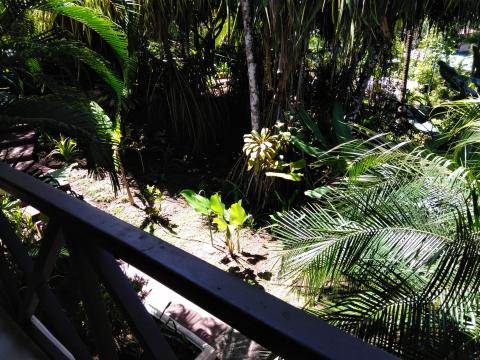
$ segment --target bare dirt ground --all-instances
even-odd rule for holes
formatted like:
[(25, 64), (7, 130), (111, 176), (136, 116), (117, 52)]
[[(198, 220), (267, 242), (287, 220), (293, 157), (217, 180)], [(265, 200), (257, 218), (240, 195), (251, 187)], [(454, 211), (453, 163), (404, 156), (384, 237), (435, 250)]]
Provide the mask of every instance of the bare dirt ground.
[[(198, 214), (185, 202), (181, 196), (164, 192), (160, 203), (162, 223), (169, 225), (165, 226), (150, 222), (139, 196), (135, 196), (135, 206), (130, 205), (124, 189), (115, 196), (108, 178), (95, 180), (87, 174), (86, 170), (73, 168), (69, 175), (69, 181), (72, 189), (76, 192), (83, 195), (87, 202), (135, 226), (139, 227), (225, 271), (229, 272), (254, 286), (259, 286), (269, 293), (296, 306), (301, 305), (297, 296), (291, 293), (285, 281), (279, 279), (278, 275), (280, 266), (278, 243), (264, 230), (257, 230), (246, 228), (241, 230), (240, 237), (242, 252), (233, 259), (229, 256), (224, 242), (222, 233), (213, 232), (214, 247), (211, 243), (209, 227), (207, 221)], [(139, 191), (132, 182), (133, 193), (138, 195)]]

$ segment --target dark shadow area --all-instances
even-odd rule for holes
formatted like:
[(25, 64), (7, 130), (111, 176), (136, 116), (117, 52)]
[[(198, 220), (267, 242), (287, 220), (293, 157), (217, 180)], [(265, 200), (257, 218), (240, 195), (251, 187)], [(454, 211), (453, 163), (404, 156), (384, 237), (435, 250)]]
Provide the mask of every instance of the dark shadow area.
[(160, 226), (168, 231), (173, 234), (177, 233), (173, 230), (178, 226), (176, 225), (171, 223), (170, 220), (164, 217), (160, 216), (152, 216), (147, 213), (147, 217), (145, 218), (140, 226), (140, 229), (144, 230), (152, 234), (153, 234), (155, 229), (154, 225), (160, 225)]
[[(208, 194), (221, 191), (224, 196), (228, 196), (228, 188), (231, 192), (231, 186), (228, 185), (225, 180), (234, 165), (239, 153), (225, 151), (224, 149), (219, 148), (214, 151), (207, 153), (192, 155), (179, 149), (169, 149), (167, 157), (164, 152), (149, 151), (140, 153), (134, 152), (127, 152), (128, 170), (138, 184), (140, 188), (153, 184), (172, 195), (176, 194), (185, 189), (191, 189), (197, 191), (203, 190)], [(140, 163), (144, 165), (139, 166)]]
[(263, 272), (260, 272), (257, 274), (259, 278), (264, 279), (262, 280), (270, 281), (272, 279), (273, 275), (271, 272), (267, 271)]
[(241, 268), (237, 266), (233, 266), (228, 269), (228, 272), (239, 278), (243, 281), (251, 285), (253, 285), (263, 290), (265, 290), (263, 286), (259, 284), (258, 279), (257, 281), (257, 276), (254, 271), (254, 270), (247, 268), (243, 270), (239, 269)]
[(248, 252), (244, 251), (242, 251), (241, 254), (247, 258), (247, 262), (253, 265), (255, 265), (259, 262), (263, 260), (266, 260), (267, 258), (266, 256), (257, 254), (252, 254)]

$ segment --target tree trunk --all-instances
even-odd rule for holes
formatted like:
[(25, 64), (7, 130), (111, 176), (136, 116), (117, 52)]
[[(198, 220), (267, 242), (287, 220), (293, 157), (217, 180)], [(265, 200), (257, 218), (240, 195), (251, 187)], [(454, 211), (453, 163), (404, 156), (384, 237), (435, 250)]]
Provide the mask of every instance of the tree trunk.
[(413, 42), (413, 30), (411, 29), (407, 31), (407, 33), (405, 41), (405, 57), (403, 73), (403, 82), (401, 92), (401, 102), (404, 103), (406, 102), (407, 86), (409, 70), (411, 57), (411, 53)]
[(473, 45), (472, 48), (473, 57), (472, 70), (471, 76), (473, 77), (480, 78), (480, 41), (479, 44)]
[[(471, 76), (475, 78), (480, 79), (480, 43), (477, 45), (473, 45), (472, 48), (473, 56), (472, 71)], [(477, 85), (477, 92), (479, 92), (480, 94), (480, 85)]]
[(251, 123), (252, 130), (259, 131), (260, 127), (259, 97), (256, 75), (256, 66), (253, 53), (253, 46), (252, 25), (249, 0), (240, 0), (242, 11), (243, 25), (244, 29), (245, 45), (246, 58), (248, 70), (249, 89), (250, 97)]
[(357, 88), (355, 89), (354, 96), (355, 107), (352, 113), (354, 119), (356, 119), (360, 112), (362, 108), (363, 101), (368, 85), (376, 66), (378, 62), (379, 56), (378, 57), (380, 45), (376, 43), (368, 45), (368, 50), (367, 61), (360, 74)]

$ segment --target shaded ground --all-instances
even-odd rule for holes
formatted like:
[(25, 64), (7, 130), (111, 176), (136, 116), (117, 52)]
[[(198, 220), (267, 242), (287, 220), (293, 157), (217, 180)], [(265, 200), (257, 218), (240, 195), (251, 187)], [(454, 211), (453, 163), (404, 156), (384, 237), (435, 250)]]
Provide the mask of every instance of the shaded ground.
[[(242, 252), (233, 258), (229, 256), (221, 233), (213, 232), (214, 247), (212, 246), (209, 227), (207, 221), (194, 211), (180, 196), (164, 191), (162, 199), (156, 204), (161, 208), (159, 221), (154, 221), (148, 216), (138, 188), (132, 182), (132, 190), (135, 195), (135, 206), (131, 205), (124, 190), (115, 196), (108, 178), (95, 180), (89, 177), (86, 170), (73, 168), (67, 177), (73, 191), (83, 195), (87, 202), (135, 226), (139, 227), (225, 271), (230, 272), (253, 286), (258, 286), (273, 295), (298, 306), (300, 301), (290, 292), (286, 283), (278, 278), (279, 267), (278, 244), (269, 234), (262, 230), (242, 229), (240, 233)], [(146, 288), (150, 293), (145, 302), (159, 310), (167, 308), (166, 313), (188, 328), (217, 349), (217, 360), (267, 359), (268, 353), (257, 344), (187, 300), (150, 278)], [(124, 269), (129, 276), (138, 275), (146, 277), (136, 269), (125, 264)]]
[[(271, 238), (265, 231), (255, 231), (251, 229), (242, 229), (240, 233), (240, 241), (243, 252), (234, 259), (227, 256), (228, 252), (224, 244), (222, 233), (213, 232), (214, 244), (212, 248), (208, 223), (198, 214), (178, 195), (165, 192), (160, 203), (162, 222), (166, 227), (150, 221), (144, 210), (144, 206), (139, 197), (135, 197), (136, 206), (130, 205), (124, 190), (116, 196), (112, 190), (109, 179), (95, 180), (88, 176), (86, 170), (80, 169), (73, 169), (69, 176), (69, 181), (73, 190), (84, 195), (86, 201), (97, 207), (135, 226), (140, 227), (160, 238), (200, 258), (221, 269), (232, 273), (250, 284), (261, 287), (271, 294), (295, 305), (299, 305), (296, 296), (290, 293), (288, 287), (284, 281), (280, 282), (278, 278), (279, 265), (278, 250), (278, 243)], [(134, 184), (132, 188), (135, 195), (139, 193)]]

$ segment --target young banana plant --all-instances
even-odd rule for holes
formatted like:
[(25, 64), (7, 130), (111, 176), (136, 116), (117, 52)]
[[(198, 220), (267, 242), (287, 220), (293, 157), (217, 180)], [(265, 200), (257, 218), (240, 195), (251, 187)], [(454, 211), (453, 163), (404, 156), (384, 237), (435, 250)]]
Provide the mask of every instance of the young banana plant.
[(252, 216), (247, 214), (242, 205), (242, 199), (234, 203), (227, 209), (224, 203), (222, 202), (221, 197), (218, 193), (213, 194), (210, 198), (205, 197), (196, 193), (192, 190), (186, 189), (181, 192), (181, 194), (185, 199), (189, 205), (193, 207), (195, 211), (207, 217), (209, 221), (209, 226), (212, 245), (213, 247), (213, 238), (211, 229), (212, 223), (216, 224), (218, 231), (225, 232), (225, 243), (231, 255), (235, 252), (235, 246), (234, 239), (236, 239), (236, 248), (239, 253), (241, 249), (239, 231), (248, 219)]

